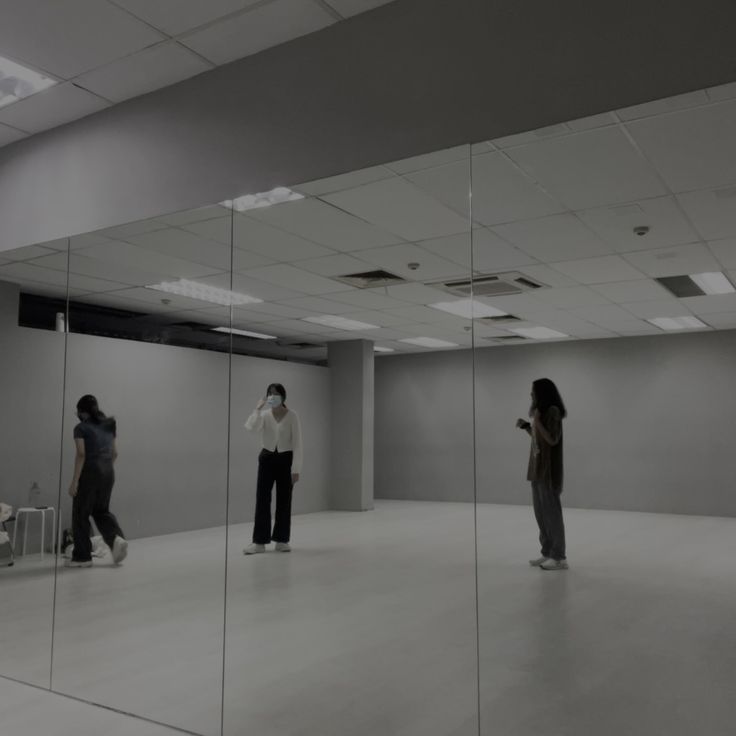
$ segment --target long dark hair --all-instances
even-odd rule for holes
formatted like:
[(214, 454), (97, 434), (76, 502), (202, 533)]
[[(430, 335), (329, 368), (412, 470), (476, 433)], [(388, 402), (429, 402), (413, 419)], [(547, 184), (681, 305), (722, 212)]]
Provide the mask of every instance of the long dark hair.
[(562, 418), (567, 417), (567, 412), (564, 403), (554, 382), (547, 378), (542, 378), (534, 381), (532, 386), (533, 400), (533, 408), (538, 409), (541, 414), (546, 413), (552, 406), (557, 407), (560, 412)]
[(266, 396), (270, 394), (277, 394), (282, 397), (282, 401), (284, 406), (286, 405), (286, 398), (287, 396), (286, 391), (283, 385), (279, 383), (272, 383), (267, 387)]
[(88, 394), (81, 397), (77, 403), (76, 408), (78, 413), (83, 413), (87, 415), (92, 423), (98, 425), (104, 422), (109, 423), (114, 421), (113, 417), (108, 418), (100, 408), (96, 397), (92, 395)]

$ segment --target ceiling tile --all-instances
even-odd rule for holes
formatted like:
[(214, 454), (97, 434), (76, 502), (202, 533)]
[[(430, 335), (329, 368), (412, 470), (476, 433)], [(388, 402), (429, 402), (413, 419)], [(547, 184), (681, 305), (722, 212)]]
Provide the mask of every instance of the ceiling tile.
[[(183, 229), (201, 236), (209, 240), (212, 240), (230, 246), (233, 239), (233, 230), (234, 224), (230, 215), (199, 221), (184, 223), (177, 225)], [(161, 220), (163, 224), (163, 217)]]
[(472, 185), (473, 196), (472, 203), (474, 221), (487, 225), (535, 218), (562, 212), (565, 208), (518, 169), (502, 152), (473, 156)]
[(278, 319), (296, 319), (304, 316), (304, 309), (268, 301), (263, 303), (248, 305), (247, 309), (242, 309), (238, 308), (237, 312), (246, 315), (263, 315), (263, 321)]
[(736, 82), (726, 84), (709, 88), (706, 91), (710, 99), (714, 101), (721, 101), (736, 98)]
[[(400, 325), (404, 325), (407, 323), (406, 319), (392, 315), (387, 312), (375, 310), (367, 311), (352, 311), (345, 314), (345, 316), (351, 319), (381, 326), (382, 327), (394, 327)], [(349, 308), (355, 310), (352, 306)]]
[(736, 269), (736, 238), (711, 241), (708, 244), (709, 249), (717, 259), (723, 268), (728, 269)]
[(378, 228), (327, 203), (316, 199), (303, 199), (249, 212), (249, 217), (278, 228), (339, 251), (346, 252), (399, 243), (401, 239), (394, 235)]
[(621, 325), (627, 326), (633, 319), (632, 314), (628, 311), (617, 305), (613, 304), (576, 308), (572, 310), (573, 314), (582, 319), (602, 327), (614, 330)]
[(97, 96), (68, 82), (47, 89), (6, 107), (0, 109), (0, 123), (4, 123), (31, 133), (36, 133), (94, 113), (109, 106), (108, 102)]
[[(149, 250), (123, 241), (108, 241), (107, 243), (91, 246), (75, 251), (81, 257), (99, 260), (107, 264), (109, 271), (109, 277), (115, 276), (119, 267), (147, 274), (149, 279), (141, 283), (155, 283), (149, 278), (156, 274), (162, 277), (192, 279), (212, 274), (214, 268)], [(74, 271), (77, 255), (72, 255), (71, 266)]]
[[(355, 252), (355, 255), (368, 263), (372, 264), (410, 281), (425, 281), (454, 278), (459, 278), (469, 275), (468, 271), (455, 262), (447, 260), (426, 251), (414, 244), (405, 243), (397, 245)], [(417, 269), (408, 268), (410, 263), (419, 264)]]
[[(416, 323), (424, 325), (431, 324), (457, 325), (459, 323), (466, 323), (469, 321), (427, 306), (415, 305), (409, 306), (405, 305), (401, 307), (384, 310), (390, 314), (403, 319), (407, 319), (407, 324), (412, 323)], [(409, 326), (402, 329), (410, 330)]]
[(394, 172), (382, 166), (375, 166), (314, 181), (291, 187), (291, 189), (310, 196), (318, 196), (360, 186), (365, 184), (395, 176)]
[(210, 69), (212, 66), (186, 48), (175, 42), (167, 42), (119, 59), (105, 66), (86, 73), (75, 80), (82, 87), (111, 101), (118, 102), (176, 83)]
[[(234, 223), (234, 243), (237, 248), (264, 256), (274, 261), (285, 262), (297, 261), (331, 255), (332, 251), (327, 248), (293, 234), (268, 225), (255, 219), (237, 214)], [(206, 223), (202, 223), (200, 227), (196, 225), (188, 228), (207, 230)]]
[(692, 312), (697, 315), (704, 315), (725, 312), (736, 312), (736, 295), (735, 293), (720, 295), (710, 295), (686, 298), (679, 300)]
[(560, 332), (571, 337), (587, 337), (599, 333), (597, 326), (593, 325), (589, 322), (577, 316), (565, 311), (552, 309), (530, 315), (526, 319), (536, 325), (546, 327)]
[(690, 219), (704, 239), (713, 240), (736, 237), (736, 185), (731, 187), (680, 194), (677, 198)]
[(633, 137), (673, 191), (678, 192), (717, 187), (736, 183), (736, 134), (736, 100), (634, 122), (627, 126)]
[(404, 179), (394, 178), (373, 183), (327, 196), (323, 199), (350, 213), (387, 231), (412, 241), (444, 236), (467, 231), (469, 227), (468, 219), (458, 214)]
[(27, 133), (12, 127), (0, 124), (0, 147), (12, 143), (25, 137), (27, 137)]
[(362, 13), (392, 2), (392, 0), (328, 0), (328, 4), (340, 13), (343, 17), (347, 17)]
[(703, 89), (693, 92), (661, 99), (617, 110), (616, 113), (621, 120), (628, 121), (669, 113), (676, 111), (695, 107), (709, 103), (708, 97)]
[(552, 267), (569, 276), (582, 284), (598, 284), (640, 279), (645, 279), (644, 275), (619, 256), (605, 256), (596, 258), (554, 263)]
[(134, 15), (170, 35), (177, 35), (241, 10), (260, 2), (260, 0), (208, 0), (204, 2), (200, 0), (114, 0), (118, 5), (126, 9)]
[(337, 254), (335, 255), (312, 259), (296, 261), (294, 265), (305, 270), (322, 276), (329, 277), (341, 276), (373, 270), (372, 265), (351, 255), (343, 254)]
[(472, 259), (472, 266), (476, 273), (480, 272), (489, 273), (538, 263), (534, 258), (503, 240), (496, 234), (485, 228), (476, 228), (473, 232), (471, 249), (471, 239), (469, 234), (463, 234), (425, 241), (418, 243), (422, 248), (461, 265), (470, 272)]
[(623, 308), (627, 310), (637, 317), (646, 320), (660, 318), (672, 318), (691, 315), (690, 310), (683, 304), (681, 300), (671, 298), (661, 300), (654, 302), (643, 302), (627, 304), (622, 304)]
[(716, 313), (707, 315), (702, 320), (717, 329), (736, 329), (736, 311), (728, 313)]
[(659, 335), (663, 332), (658, 328), (651, 324), (641, 320), (632, 320), (631, 322), (623, 323), (616, 328), (615, 331), (618, 335), (623, 336)]
[(579, 210), (655, 197), (667, 194), (656, 174), (619, 129), (612, 127), (583, 132), (560, 138), (555, 138), (509, 150), (508, 155), (515, 161), (533, 178), (541, 183), (549, 193), (573, 210)]
[[(0, 266), (0, 279), (12, 282), (21, 281), (29, 281), (51, 285), (64, 288), (67, 284), (67, 273), (63, 270), (58, 270), (36, 266), (31, 263), (20, 263)], [(80, 275), (72, 274), (69, 278), (69, 285), (72, 289), (76, 289), (86, 292), (104, 291), (121, 288), (121, 284)]]
[(502, 310), (508, 314), (527, 319), (529, 315), (537, 314), (544, 309), (544, 306), (529, 293), (522, 294), (490, 298), (485, 299), (484, 302), (492, 306)]
[(491, 230), (523, 250), (530, 255), (546, 263), (590, 257), (611, 253), (611, 249), (589, 230), (573, 215), (568, 213), (497, 226)]
[(530, 266), (525, 266), (519, 269), (521, 273), (547, 286), (557, 288), (561, 288), (578, 285), (576, 281), (546, 265), (534, 265)]
[[(604, 304), (608, 304), (608, 300), (600, 294), (585, 286), (554, 289), (547, 289), (534, 291), (531, 298), (544, 306), (551, 306), (566, 309)], [(497, 300), (492, 300), (494, 304)]]
[(362, 310), (382, 310), (388, 308), (405, 306), (405, 303), (388, 295), (385, 289), (366, 289), (339, 293), (330, 296), (330, 300), (336, 300)]
[(231, 211), (230, 209), (218, 204), (189, 209), (161, 216), (155, 219), (170, 226), (181, 227), (212, 220), (223, 219), (229, 222), (231, 218)]
[(136, 302), (145, 303), (145, 311), (171, 312), (205, 308), (212, 305), (208, 302), (181, 296), (176, 294), (166, 293), (155, 290), (139, 287), (137, 288), (129, 288), (122, 291), (113, 292), (111, 296), (128, 298)]
[(98, 231), (94, 234), (100, 237), (105, 237), (116, 240), (124, 240), (131, 236), (167, 229), (167, 224), (156, 219), (147, 219)]
[(126, 237), (127, 241), (147, 249), (178, 258), (209, 266), (219, 271), (229, 271), (231, 264), (231, 249), (223, 244), (208, 240), (191, 232), (176, 228), (167, 229)]
[(332, 15), (318, 4), (301, 0), (274, 0), (235, 17), (218, 22), (206, 28), (181, 38), (182, 43), (216, 64), (224, 64), (311, 33), (328, 26), (337, 21)]
[(405, 174), (438, 167), (455, 162), (464, 162), (466, 174), (466, 184), (469, 184), (470, 160), (470, 148), (466, 145), (456, 147), (437, 151), (422, 155), (412, 157), (386, 164), (386, 167), (399, 174)]
[(625, 254), (623, 257), (636, 268), (648, 276), (655, 277), (666, 277), (708, 272), (719, 271), (720, 265), (705, 245), (694, 244), (664, 249)]
[(617, 283), (602, 284), (591, 287), (596, 291), (604, 296), (611, 301), (619, 304), (646, 301), (657, 301), (668, 297), (669, 293), (660, 284), (655, 281), (647, 279), (631, 281)]
[(13, 249), (0, 251), (0, 255), (4, 259), (10, 261), (27, 261), (31, 259), (37, 258), (54, 254), (54, 250), (48, 247), (44, 247), (37, 245), (31, 245)]
[(401, 285), (389, 286), (386, 290), (388, 295), (396, 299), (406, 302), (423, 305), (448, 300), (448, 293), (438, 288), (421, 284), (399, 284)]
[(62, 79), (68, 79), (163, 40), (164, 36), (111, 3), (94, 0), (22, 0), (5, 4), (0, 25), (0, 46), (3, 54), (29, 64)]
[(287, 264), (279, 264), (250, 270), (245, 275), (249, 277), (291, 289), (297, 292), (316, 295), (350, 290), (346, 285), (318, 275), (312, 274)]
[(316, 313), (322, 314), (339, 315), (345, 314), (354, 310), (353, 306), (338, 302), (333, 300), (316, 297), (302, 297), (298, 298), (285, 300), (280, 303), (285, 306), (304, 311), (304, 316), (308, 316)]
[[(619, 206), (598, 208), (576, 213), (579, 218), (604, 241), (620, 252), (628, 252), (696, 242), (700, 238), (679, 207), (675, 199), (671, 197), (662, 197)], [(651, 230), (643, 236), (635, 234), (634, 227), (647, 226)]]
[(112, 263), (96, 258), (87, 257), (76, 252), (68, 259), (67, 254), (62, 252), (35, 260), (33, 264), (54, 269), (66, 273), (68, 263), (69, 272), (74, 275), (83, 276), (127, 285), (140, 286), (156, 283), (159, 279), (160, 274), (146, 272), (140, 265), (136, 267), (129, 267), (119, 263)]
[(459, 216), (469, 222), (470, 214), (470, 181), (471, 173), (469, 157), (464, 160), (414, 172), (405, 174), (404, 179), (411, 182), (439, 202), (448, 207)]

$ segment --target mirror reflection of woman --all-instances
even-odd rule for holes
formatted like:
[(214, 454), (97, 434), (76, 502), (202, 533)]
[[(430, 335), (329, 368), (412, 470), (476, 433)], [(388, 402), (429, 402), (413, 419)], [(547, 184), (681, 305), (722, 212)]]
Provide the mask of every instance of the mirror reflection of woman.
[(114, 464), (118, 456), (116, 444), (116, 420), (106, 416), (100, 409), (96, 398), (89, 394), (81, 397), (76, 406), (79, 423), (74, 427), (75, 454), (74, 471), (68, 494), (73, 498), (72, 519), (74, 545), (72, 558), (66, 564), (70, 567), (92, 567), (92, 552), (90, 515), (94, 521), (105, 542), (110, 548), (113, 561), (118, 564), (126, 558), (128, 544), (115, 516), (110, 511), (110, 500), (115, 479)]
[[(252, 543), (243, 550), (245, 555), (264, 553), (268, 544), (273, 541), (277, 552), (290, 552), (291, 505), (293, 488), (300, 476), (303, 454), (300, 422), (297, 414), (286, 406), (286, 390), (282, 384), (274, 383), (268, 386), (265, 398), (260, 399), (245, 424), (247, 430), (260, 432), (262, 449), (259, 455), (258, 468), (255, 519)], [(276, 487), (276, 499), (275, 522), (271, 530), (271, 500), (274, 483)]]
[(541, 545), (541, 557), (529, 561), (530, 565), (547, 570), (567, 570), (565, 531), (561, 502), (561, 495), (563, 488), (563, 437), (562, 420), (568, 415), (556, 385), (549, 379), (543, 378), (533, 382), (531, 396), (532, 402), (529, 414), (531, 422), (523, 419), (517, 420), (517, 427), (529, 433), (532, 438), (527, 478), (531, 482), (534, 511), (539, 530), (539, 537)]

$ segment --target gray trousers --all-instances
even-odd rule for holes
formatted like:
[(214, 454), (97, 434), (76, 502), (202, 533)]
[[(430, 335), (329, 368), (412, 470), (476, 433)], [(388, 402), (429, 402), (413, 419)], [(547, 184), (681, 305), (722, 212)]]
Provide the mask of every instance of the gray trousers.
[(560, 493), (549, 487), (545, 482), (532, 482), (533, 503), (536, 520), (539, 528), (539, 536), (542, 555), (557, 560), (562, 560), (566, 559), (565, 531), (560, 497)]

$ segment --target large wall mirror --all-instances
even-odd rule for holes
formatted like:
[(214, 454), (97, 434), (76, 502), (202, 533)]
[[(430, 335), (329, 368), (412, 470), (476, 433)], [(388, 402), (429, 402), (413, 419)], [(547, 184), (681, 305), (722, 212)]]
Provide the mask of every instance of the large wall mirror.
[[(721, 645), (730, 621), (734, 505), (729, 460), (731, 378), (736, 357), (736, 135), (736, 104), (732, 86), (692, 94), (304, 182), (288, 182), (268, 192), (234, 192), (228, 201), (0, 254), (0, 342), (6, 415), (0, 432), (5, 458), (0, 487), (0, 674), (203, 736), (258, 731), (276, 736), (396, 734), (400, 736), (611, 732), (690, 734), (704, 718), (726, 718), (734, 670)], [(621, 701), (644, 703), (635, 723)], [(697, 708), (683, 709), (698, 681)]]

